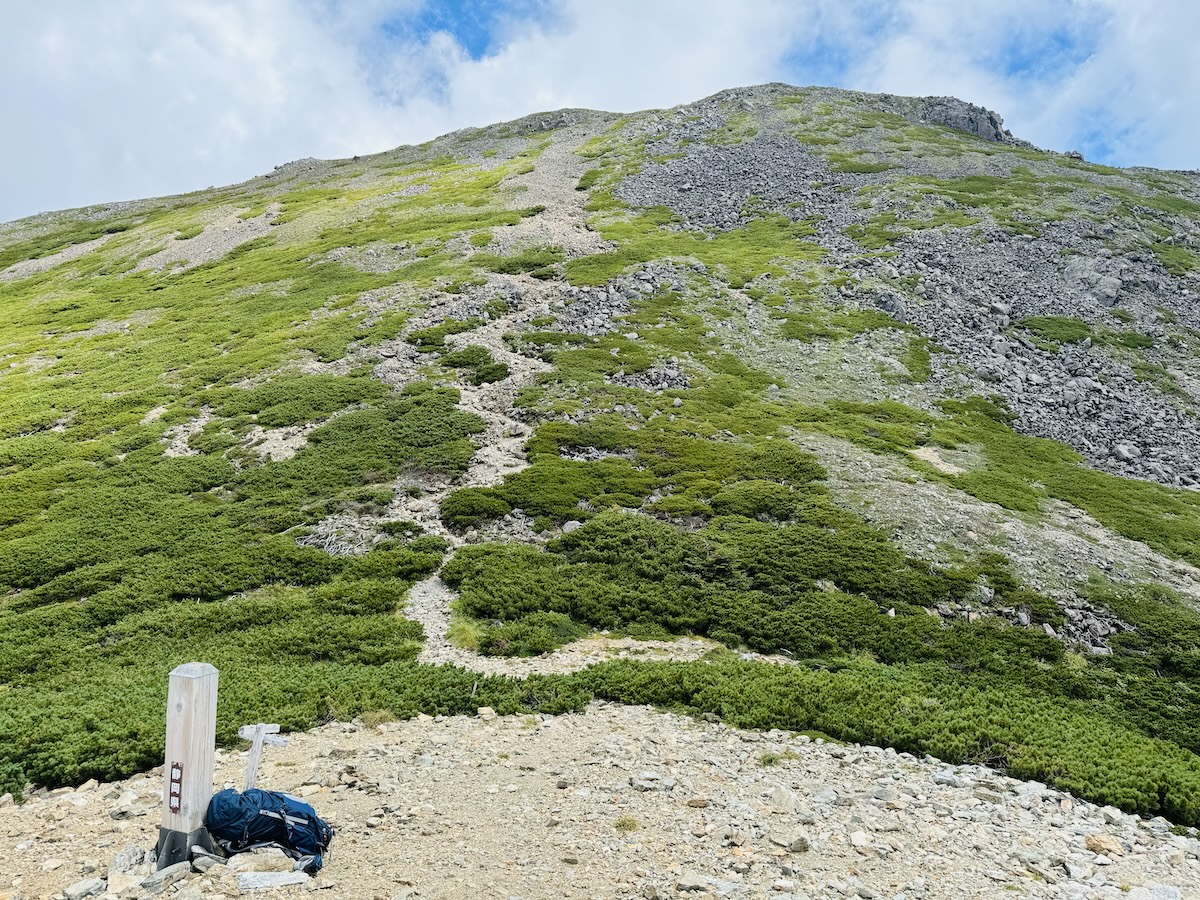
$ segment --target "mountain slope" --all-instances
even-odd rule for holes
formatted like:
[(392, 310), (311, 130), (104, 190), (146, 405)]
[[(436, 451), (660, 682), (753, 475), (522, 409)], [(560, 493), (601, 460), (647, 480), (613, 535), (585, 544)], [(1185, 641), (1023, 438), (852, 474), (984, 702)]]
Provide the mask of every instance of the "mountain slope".
[[(221, 740), (246, 721), (269, 719), (293, 728), (364, 712), (567, 711), (595, 696), (717, 714), (738, 725), (808, 730), (1002, 768), (1124, 809), (1200, 822), (1197, 650), (1200, 639), (1200, 447), (1196, 438), (1200, 178), (1193, 174), (1111, 169), (1033, 148), (1006, 133), (997, 115), (947, 98), (913, 99), (771, 85), (730, 91), (682, 108), (620, 116), (573, 109), (449, 135), (424, 146), (341, 162), (300, 161), (233, 188), (31, 218), (0, 228), (0, 590), (0, 782), (58, 784), (126, 774), (158, 761), (165, 674), (177, 662), (202, 657), (222, 669)], [(580, 661), (644, 648), (677, 661), (614, 660), (572, 674)], [(591, 644), (594, 629), (620, 638)]]

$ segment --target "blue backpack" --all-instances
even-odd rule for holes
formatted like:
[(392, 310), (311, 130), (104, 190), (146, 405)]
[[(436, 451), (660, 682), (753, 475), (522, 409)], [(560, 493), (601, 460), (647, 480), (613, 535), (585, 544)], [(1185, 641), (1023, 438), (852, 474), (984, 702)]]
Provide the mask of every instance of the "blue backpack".
[(261, 847), (276, 846), (294, 859), (304, 862), (304, 870), (312, 874), (320, 870), (334, 834), (333, 829), (319, 817), (311, 806), (285, 793), (253, 789), (241, 793), (231, 788), (215, 794), (210, 801), (205, 817), (205, 826), (220, 847), (228, 853), (236, 853)]

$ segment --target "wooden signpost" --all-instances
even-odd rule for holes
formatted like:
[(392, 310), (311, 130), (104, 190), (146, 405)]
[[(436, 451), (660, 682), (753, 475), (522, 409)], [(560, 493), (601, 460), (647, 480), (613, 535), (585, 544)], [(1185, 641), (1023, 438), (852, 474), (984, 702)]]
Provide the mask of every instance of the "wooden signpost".
[(190, 847), (196, 844), (212, 849), (210, 839), (204, 827), (204, 817), (213, 789), (218, 672), (213, 666), (202, 663), (189, 663), (176, 667), (170, 674), (168, 693), (163, 800), (163, 811), (157, 850), (157, 869), (187, 860)]
[[(177, 667), (170, 673), (166, 725), (166, 756), (164, 768), (163, 809), (157, 849), (157, 866), (159, 870), (188, 859), (190, 848), (196, 845), (213, 851), (211, 839), (204, 825), (204, 817), (213, 792), (216, 714), (219, 676), (217, 669), (206, 663), (188, 663)], [(279, 735), (280, 725), (261, 723), (240, 728), (238, 736), (252, 742), (245, 782), (246, 791), (254, 787), (265, 744), (286, 747), (287, 739)]]

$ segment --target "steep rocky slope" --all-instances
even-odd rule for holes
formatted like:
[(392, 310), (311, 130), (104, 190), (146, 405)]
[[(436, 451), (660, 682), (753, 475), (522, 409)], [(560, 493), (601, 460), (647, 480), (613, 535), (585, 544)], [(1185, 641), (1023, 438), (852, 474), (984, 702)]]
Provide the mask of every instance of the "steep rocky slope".
[(273, 720), (295, 729), (360, 715), (466, 714), (484, 706), (547, 716), (581, 710), (594, 698), (654, 704), (747, 727), (806, 731), (997, 770), (1186, 828), (1200, 823), (1200, 489), (1200, 303), (1200, 175), (1100, 166), (1015, 139), (995, 114), (949, 98), (906, 98), (770, 84), (732, 90), (681, 108), (630, 115), (561, 110), (352, 161), (300, 161), (228, 189), (51, 214), (0, 226), (0, 791), (121, 778), (161, 761), (165, 673), (178, 662), (203, 658), (222, 669), (221, 741), (247, 720)]

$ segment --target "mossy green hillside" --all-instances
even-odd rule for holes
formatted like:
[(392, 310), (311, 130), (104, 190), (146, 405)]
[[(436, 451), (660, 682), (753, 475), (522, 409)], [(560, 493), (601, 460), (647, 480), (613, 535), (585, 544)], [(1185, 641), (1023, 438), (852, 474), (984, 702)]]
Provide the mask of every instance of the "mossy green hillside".
[(600, 285), (640, 264), (654, 260), (693, 259), (721, 273), (731, 286), (737, 287), (762, 274), (786, 274), (785, 264), (793, 260), (813, 261), (824, 253), (817, 245), (804, 239), (815, 233), (809, 225), (792, 221), (783, 216), (762, 216), (740, 228), (712, 236), (672, 228), (677, 222), (676, 217), (666, 209), (653, 209), (599, 227), (602, 236), (618, 245), (618, 250), (576, 258), (565, 265), (565, 277), (574, 285)]
[[(1200, 498), (1194, 493), (1108, 474), (1086, 467), (1080, 455), (1058, 442), (1021, 435), (1012, 429), (1006, 410), (982, 398), (943, 402), (940, 412), (921, 411), (894, 401), (855, 403), (831, 399), (822, 406), (780, 402), (764, 389), (783, 379), (747, 367), (743, 361), (724, 352), (715, 339), (706, 338), (704, 319), (668, 292), (635, 305), (627, 321), (636, 323), (657, 317), (665, 327), (642, 329), (636, 342), (617, 334), (596, 338), (549, 334), (529, 339), (546, 341), (544, 357), (556, 368), (520, 398), (535, 409), (557, 413), (634, 404), (648, 420), (631, 431), (623, 415), (611, 421), (619, 440), (609, 449), (618, 455), (607, 460), (599, 508), (665, 489), (637, 454), (637, 446), (651, 434), (669, 442), (688, 436), (713, 437), (729, 431), (748, 443), (785, 436), (789, 428), (812, 430), (856, 442), (876, 451), (902, 452), (926, 445), (979, 448), (988, 464), (961, 475), (944, 474), (903, 452), (903, 458), (927, 477), (946, 481), (979, 498), (1019, 512), (1036, 513), (1046, 497), (1076, 504), (1109, 528), (1175, 558), (1200, 563)], [(846, 339), (865, 326), (898, 327), (882, 313), (838, 312), (796, 296), (810, 311), (783, 317), (784, 337)], [(692, 386), (676, 410), (671, 396), (656, 397), (608, 382), (616, 372), (638, 372), (650, 367), (656, 358), (682, 353), (693, 362)], [(586, 498), (585, 477), (577, 476), (550, 483), (576, 486), (576, 494), (567, 491), (545, 503), (529, 495), (520, 482), (488, 490), (492, 509), (499, 509), (496, 499), (556, 519), (582, 517), (570, 509)], [(530, 483), (552, 461), (540, 459), (537, 440), (531, 446), (536, 463), (525, 477)], [(915, 380), (923, 377), (929, 360), (918, 350), (910, 360)], [(452, 496), (442, 511), (452, 523), (465, 509)], [(1133, 333), (1096, 330), (1094, 334), (1120, 345)], [(637, 472), (623, 486), (622, 463)], [(570, 470), (566, 460), (555, 458), (552, 465)], [(1052, 320), (1051, 327), (1074, 327)], [(687, 504), (705, 498), (685, 497)], [(779, 316), (781, 307), (767, 306)], [(704, 305), (703, 295), (692, 303)]]
[[(370, 376), (371, 344), (394, 337), (420, 306), (421, 291), (477, 276), (478, 268), (445, 247), (456, 236), (516, 223), (538, 211), (508, 208), (505, 165), (486, 171), (443, 161), (400, 172), (403, 184), (421, 183), (426, 191), (399, 196), (385, 172), (372, 188), (320, 187), (292, 182), (146, 205), (139, 213), (94, 225), (52, 229), (6, 248), (13, 260), (46, 254), (109, 233), (101, 249), (32, 276), (0, 283), (0, 346), (10, 364), (0, 377), (0, 674), (5, 700), (0, 717), (5, 770), (48, 784), (119, 775), (147, 765), (160, 748), (161, 686), (170, 667), (202, 654), (226, 671), (234, 716), (280, 714), (295, 727), (319, 717), (330, 683), (383, 685), (384, 673), (362, 680), (368, 666), (410, 665), (420, 630), (397, 616), (407, 584), (437, 568), (444, 548), (420, 538), (378, 547), (359, 561), (345, 561), (299, 543), (311, 526), (332, 513), (381, 513), (392, 498), (392, 483), (399, 475), (463, 472), (484, 422), (457, 409), (457, 392), (418, 382), (397, 393)], [(275, 204), (285, 224), (221, 257), (178, 272), (133, 271), (132, 259), (193, 226), (211, 210), (240, 203), (247, 218)], [(333, 250), (381, 241), (416, 246), (423, 252), (391, 272), (364, 272), (334, 259)], [(312, 424), (306, 445), (289, 460), (263, 461), (244, 445), (249, 430)], [(347, 375), (300, 375), (298, 362), (337, 359), (360, 353)], [(182, 457), (164, 456), (164, 436), (196, 420)], [(394, 285), (398, 306), (381, 312), (358, 299)], [(298, 687), (323, 666), (339, 670), (317, 689)]]
[(1145, 543), (1167, 556), (1200, 564), (1196, 541), (1200, 538), (1200, 497), (1194, 492), (1169, 488), (1155, 483), (1123, 478), (1087, 467), (1079, 453), (1055, 441), (1021, 435), (1010, 427), (1006, 410), (981, 397), (965, 401), (943, 401), (944, 415), (936, 415), (894, 403), (858, 404), (834, 402), (825, 406), (796, 410), (795, 424), (885, 452), (914, 449), (927, 444), (953, 449), (970, 447), (982, 452), (987, 464), (960, 475), (943, 474), (904, 455), (926, 477), (947, 481), (972, 495), (1015, 511), (1036, 513), (1047, 497), (1062, 500), (1083, 509), (1114, 532)]
[(712, 235), (679, 229), (677, 217), (668, 209), (656, 208), (634, 211), (615, 196), (614, 189), (623, 176), (639, 170), (647, 160), (646, 137), (625, 137), (625, 122), (618, 122), (602, 135), (584, 145), (580, 153), (599, 162), (583, 176), (577, 187), (589, 191), (588, 209), (593, 212), (592, 224), (604, 238), (618, 245), (615, 251), (589, 255), (568, 261), (563, 274), (574, 285), (599, 285), (651, 260), (696, 260), (715, 272), (731, 286), (740, 287), (761, 274), (787, 275), (791, 263), (810, 263), (820, 259), (824, 252), (818, 245), (806, 239), (815, 233), (810, 223), (797, 222), (778, 214), (757, 215), (745, 226)]

